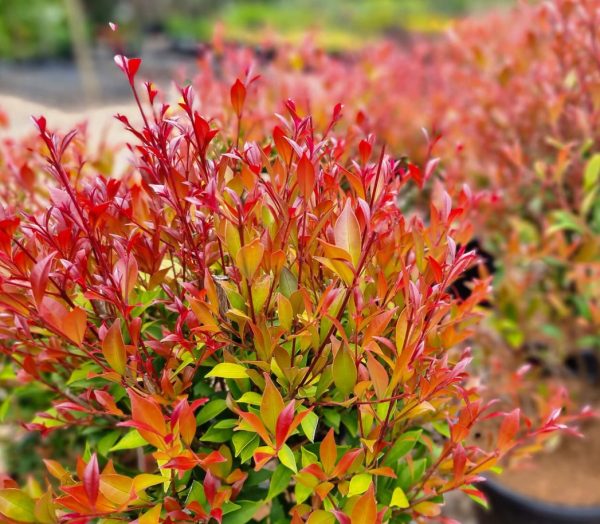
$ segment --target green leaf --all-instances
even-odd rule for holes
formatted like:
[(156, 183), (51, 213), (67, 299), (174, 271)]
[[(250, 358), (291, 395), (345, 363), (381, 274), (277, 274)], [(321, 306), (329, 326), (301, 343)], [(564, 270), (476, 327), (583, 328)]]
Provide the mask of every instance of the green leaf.
[(227, 409), (227, 405), (225, 399), (215, 399), (208, 402), (198, 413), (196, 417), (197, 424), (200, 425), (205, 423), (213, 419), (222, 412)]
[(73, 371), (66, 384), (69, 386), (79, 381), (86, 380), (89, 374), (96, 371), (95, 369), (95, 365), (91, 363), (85, 363), (80, 367)]
[(3, 422), (9, 410), (12, 400), (12, 395), (8, 395), (4, 400), (0, 406), (0, 422)]
[(548, 229), (548, 234), (552, 234), (558, 231), (564, 230), (568, 230), (580, 232), (583, 232), (584, 229), (578, 217), (567, 211), (563, 210), (558, 210), (551, 213), (550, 216), (553, 224)]
[(242, 507), (238, 504), (237, 504), (230, 501), (224, 503), (222, 507), (223, 515), (225, 515), (233, 512), (241, 508)]
[(229, 441), (232, 437), (234, 433), (232, 429), (228, 428), (221, 428), (217, 427), (218, 423), (208, 428), (209, 429), (200, 437), (200, 441), (204, 442), (223, 443)]
[(120, 431), (115, 430), (108, 433), (103, 436), (99, 441), (97, 445), (97, 450), (99, 454), (105, 457), (109, 452), (121, 435)]
[(26, 523), (32, 523), (36, 522), (34, 513), (35, 507), (35, 501), (24, 492), (18, 489), (9, 488), (0, 490), (0, 514), (1, 514), (10, 519)]
[(281, 463), (295, 473), (297, 473), (296, 459), (293, 452), (290, 447), (284, 444), (278, 453), (278, 457)]
[(243, 431), (238, 431), (233, 434), (232, 440), (235, 451), (235, 456), (240, 458), (243, 464), (244, 463), (249, 460), (252, 456), (255, 449), (259, 446), (260, 440), (258, 435), (254, 433)]
[(447, 438), (450, 438), (450, 430), (447, 422), (443, 421), (435, 421), (431, 423), (433, 424), (432, 425), (437, 432), (443, 436)]
[(109, 451), (112, 452), (121, 450), (141, 448), (147, 444), (138, 431), (134, 429), (127, 433), (118, 443), (111, 447)]
[(275, 497), (281, 493), (290, 485), (290, 481), (293, 473), (290, 469), (282, 464), (279, 464), (275, 470), (270, 480), (268, 495), (266, 501), (270, 500)]
[(231, 429), (235, 427), (239, 424), (239, 420), (237, 419), (225, 419), (220, 421), (219, 421), (212, 426), (216, 429)]
[(301, 461), (302, 467), (306, 467), (311, 464), (320, 462), (317, 456), (317, 455), (303, 447), (301, 447)]
[(186, 505), (189, 505), (190, 503), (195, 501), (202, 505), (206, 504), (207, 502), (203, 485), (199, 481), (194, 480), (188, 492), (186, 499)]
[(422, 432), (422, 430), (413, 430), (405, 433), (398, 438), (387, 455), (384, 464), (392, 467), (402, 458), (412, 450), (419, 440)]
[(391, 507), (406, 508), (410, 505), (408, 500), (404, 492), (401, 487), (396, 487), (393, 492), (390, 504)]
[(372, 482), (372, 476), (367, 473), (363, 473), (354, 476), (351, 478), (348, 493), (348, 497), (365, 493), (371, 484)]
[(248, 370), (243, 366), (239, 364), (231, 363), (218, 363), (205, 377), (214, 377), (232, 379), (237, 379), (248, 378)]
[(261, 501), (235, 500), (237, 504), (241, 507), (233, 512), (229, 513), (223, 517), (223, 524), (245, 524), (251, 521), (254, 514), (265, 504)]
[(292, 294), (298, 289), (298, 284), (297, 279), (294, 275), (288, 268), (284, 267), (281, 272), (280, 279), (280, 291), (285, 297), (289, 299)]

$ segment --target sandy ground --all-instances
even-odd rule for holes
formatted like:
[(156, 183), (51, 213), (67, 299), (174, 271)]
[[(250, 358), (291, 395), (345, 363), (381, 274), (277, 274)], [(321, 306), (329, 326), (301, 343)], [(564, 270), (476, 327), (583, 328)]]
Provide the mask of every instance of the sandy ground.
[(41, 104), (10, 95), (0, 95), (0, 107), (7, 115), (9, 119), (9, 128), (0, 129), (0, 138), (12, 137), (17, 138), (35, 132), (35, 126), (31, 120), (31, 116), (45, 115), (49, 128), (63, 132), (67, 131), (77, 124), (87, 120), (91, 139), (99, 140), (105, 133), (110, 143), (116, 143), (128, 137), (127, 133), (123, 129), (122, 124), (114, 119), (114, 114), (121, 113), (133, 118), (136, 114), (136, 108), (130, 104), (116, 104), (94, 107), (88, 109), (72, 112)]

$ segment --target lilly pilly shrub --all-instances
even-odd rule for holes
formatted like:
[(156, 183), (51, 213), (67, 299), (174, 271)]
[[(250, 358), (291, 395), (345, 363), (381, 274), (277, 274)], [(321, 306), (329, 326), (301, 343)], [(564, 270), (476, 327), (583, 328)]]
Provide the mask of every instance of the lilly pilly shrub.
[[(457, 300), (447, 290), (476, 257), (460, 248), (464, 224), (447, 196), (432, 204), (429, 216), (412, 216), (399, 208), (399, 197), (411, 178), (404, 163), (374, 152), (374, 140), (336, 134), (331, 127), (342, 115), (336, 106), (330, 126), (320, 131), (287, 102), (288, 115), (261, 142), (245, 142), (241, 124), (233, 135), (224, 134), (195, 110), (193, 90), (183, 88), (178, 109), (164, 104), (149, 83), (142, 102), (134, 81), (139, 61), (117, 57), (139, 103), (142, 124), (135, 128), (124, 115), (118, 117), (134, 135), (132, 167), (120, 180), (83, 167), (84, 155), (68, 155), (74, 135), (51, 134), (44, 117), (36, 119), (49, 174), (46, 205), (11, 207), (10, 201), (1, 209), (0, 248), (1, 349), (7, 366), (15, 368), (19, 382), (36, 384), (47, 393), (48, 408), (24, 425), (31, 432), (80, 435), (87, 444), (70, 464), (47, 458), (48, 479), (30, 479), (25, 488), (4, 477), (0, 491), (0, 511), (4, 522), (137, 522), (141, 524), (185, 522), (331, 522), (350, 523), (403, 522), (438, 517), (444, 493), (457, 489), (479, 498), (471, 484), (517, 443), (537, 432), (519, 429), (519, 412), (488, 413), (468, 372), (469, 351), (461, 347), (477, 317), (476, 305), (486, 294), (487, 282), (476, 283), (469, 299)], [(482, 416), (500, 417), (499, 431), (491, 450), (481, 450), (467, 439)], [(246, 86), (238, 80), (232, 88), (230, 114), (242, 124), (246, 102)], [(557, 413), (551, 414), (541, 432), (555, 429)]]

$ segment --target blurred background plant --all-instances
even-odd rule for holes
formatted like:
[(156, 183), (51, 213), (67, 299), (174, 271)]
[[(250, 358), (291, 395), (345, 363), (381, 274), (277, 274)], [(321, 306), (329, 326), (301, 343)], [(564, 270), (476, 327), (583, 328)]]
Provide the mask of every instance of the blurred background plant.
[[(368, 40), (382, 35), (395, 36), (412, 31), (435, 33), (446, 28), (452, 19), (486, 7), (511, 4), (512, 0), (404, 0), (400, 2), (392, 0), (359, 0), (348, 2), (337, 0), (322, 2), (315, 0), (225, 0), (218, 2), (211, 0), (77, 0), (83, 8), (85, 31), (93, 43), (106, 34), (106, 25), (109, 20), (118, 19), (121, 29), (120, 36), (138, 45), (143, 34), (161, 31), (175, 42), (210, 41), (215, 22), (222, 21), (227, 28), (228, 36), (238, 42), (255, 44), (263, 38), (265, 29), (277, 30), (277, 34), (293, 42), (302, 38), (307, 29), (321, 29), (323, 34), (319, 44), (329, 49), (342, 49), (355, 48)], [(58, 58), (69, 58), (72, 54), (72, 31), (69, 27), (69, 12), (71, 2), (64, 0), (4, 0), (0, 5), (0, 58), (6, 60), (24, 60)]]

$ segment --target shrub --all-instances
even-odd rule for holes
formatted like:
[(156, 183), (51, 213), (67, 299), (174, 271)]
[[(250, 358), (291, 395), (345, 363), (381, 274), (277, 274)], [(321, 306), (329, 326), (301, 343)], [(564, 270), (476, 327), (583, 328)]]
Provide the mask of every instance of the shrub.
[[(335, 105), (329, 124), (319, 129), (288, 100), (278, 125), (255, 141), (244, 140), (248, 84), (237, 80), (231, 88), (227, 117), (237, 123), (220, 131), (197, 111), (192, 88), (182, 88), (179, 107), (166, 105), (150, 82), (141, 94), (134, 83), (140, 59), (116, 58), (131, 85), (142, 123), (137, 127), (121, 114), (118, 118), (136, 138), (129, 146), (133, 166), (120, 179), (109, 177), (107, 166), (85, 167), (86, 155), (74, 132), (61, 136), (50, 131), (44, 117), (35, 118), (48, 173), (47, 192), (14, 207), (9, 194), (0, 211), (0, 348), (21, 383), (33, 383), (46, 392), (49, 407), (24, 425), (29, 431), (78, 436), (85, 442), (71, 463), (44, 460), (51, 480), (29, 479), (25, 488), (5, 477), (0, 494), (0, 513), (7, 522), (201, 522), (241, 523), (251, 520), (358, 523), (397, 522), (438, 517), (445, 492), (460, 489), (478, 500), (482, 496), (471, 484), (518, 443), (559, 428), (558, 411), (551, 412), (541, 429), (521, 428), (519, 410), (494, 414), (479, 397), (479, 387), (469, 374), (470, 352), (463, 346), (478, 318), (477, 304), (487, 295), (488, 282), (478, 281), (466, 301), (455, 298), (448, 289), (477, 256), (456, 245), (467, 243), (470, 229), (446, 193), (423, 215), (401, 209), (401, 196), (419, 168), (385, 154), (372, 137), (334, 131), (343, 109)], [(497, 438), (484, 450), (467, 440), (483, 417), (499, 419)]]

